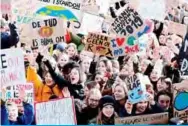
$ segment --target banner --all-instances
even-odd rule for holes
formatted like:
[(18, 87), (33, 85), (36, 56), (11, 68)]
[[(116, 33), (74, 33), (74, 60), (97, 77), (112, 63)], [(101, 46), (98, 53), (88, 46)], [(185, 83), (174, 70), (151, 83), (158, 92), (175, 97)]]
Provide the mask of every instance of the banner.
[(128, 97), (129, 101), (133, 104), (137, 103), (143, 100), (146, 100), (147, 95), (146, 88), (145, 84), (142, 82), (144, 78), (143, 79), (143, 75), (142, 75), (138, 73), (138, 74), (132, 76), (127, 78), (126, 81), (126, 82), (128, 89)]
[(6, 100), (10, 101), (14, 101), (17, 104), (21, 104), (22, 102), (22, 100), (20, 98), (21, 95), (24, 95), (22, 94), (23, 92), (21, 91), (24, 91), (25, 98), (26, 102), (32, 104), (30, 105), (34, 105), (34, 90), (33, 90), (34, 88), (32, 83), (27, 83), (25, 84), (17, 84), (12, 86), (8, 86), (5, 91), (5, 94), (2, 95), (4, 95)]
[(21, 49), (17, 48), (16, 49), (12, 48), (10, 49), (5, 49), (0, 51), (1, 57), (1, 63), (0, 61), (1, 69), (0, 67), (1, 71), (1, 87), (17, 84), (22, 83), (26, 83), (25, 74), (24, 58), (23, 51)]
[(32, 37), (31, 36), (32, 40), (32, 45), (33, 47), (37, 47), (41, 45), (44, 46), (49, 44), (63, 42), (64, 40), (64, 23), (63, 19), (59, 19), (53, 18), (52, 19), (48, 19), (40, 21), (36, 21), (31, 23), (31, 30), (30, 30)]
[(7, 15), (11, 14), (11, 0), (1, 0), (0, 6), (1, 14), (9, 14)]
[(81, 32), (78, 32), (86, 35), (90, 32), (93, 32), (102, 33), (102, 26), (104, 19), (101, 17), (87, 13), (84, 13), (83, 16), (81, 24), (81, 27), (79, 31)]
[(38, 103), (35, 104), (36, 112), (36, 124), (39, 125), (76, 125), (76, 112), (75, 114), (73, 99), (71, 98), (65, 98), (63, 99), (55, 100), (46, 102)]
[(85, 46), (85, 50), (90, 52), (97, 53), (101, 55), (112, 57), (113, 56), (110, 44), (110, 40), (111, 38), (105, 35), (101, 34), (89, 33), (87, 37), (87, 42)]
[(139, 52), (138, 43), (135, 43), (135, 40), (144, 34), (149, 32), (150, 29), (149, 26), (147, 26), (145, 21), (141, 19), (141, 18), (137, 12), (133, 9), (132, 10), (129, 6), (125, 6), (120, 14), (113, 22), (110, 29), (110, 33), (117, 36), (116, 39), (112, 39), (111, 44), (112, 42), (113, 54), (116, 56), (122, 56), (126, 54), (135, 53)]
[(115, 124), (168, 124), (169, 118), (168, 112), (164, 112), (166, 113), (151, 114), (147, 115), (134, 116), (122, 118), (116, 118), (115, 120)]
[(173, 95), (174, 95), (173, 105), (174, 109), (174, 114), (173, 112), (174, 117), (179, 117), (180, 119), (184, 119), (183, 120), (188, 122), (188, 79), (186, 80), (185, 80), (180, 83), (174, 84), (174, 91)]
[(165, 0), (140, 0), (139, 2), (138, 11), (142, 18), (147, 19), (154, 19), (159, 21), (163, 21), (166, 15), (165, 13), (166, 11), (166, 4)]
[(179, 60), (179, 65), (181, 66), (180, 69), (181, 72), (183, 76), (186, 75), (188, 75), (188, 32), (185, 38), (183, 44), (182, 42), (182, 46), (180, 50), (179, 57), (178, 56)]

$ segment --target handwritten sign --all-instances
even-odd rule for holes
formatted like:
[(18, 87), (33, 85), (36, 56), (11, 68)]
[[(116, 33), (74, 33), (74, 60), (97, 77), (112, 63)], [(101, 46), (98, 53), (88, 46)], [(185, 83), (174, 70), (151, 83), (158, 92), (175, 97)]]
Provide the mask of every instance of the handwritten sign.
[(185, 38), (183, 44), (182, 42), (182, 46), (180, 50), (179, 57), (178, 56), (179, 60), (179, 65), (181, 66), (180, 70), (183, 76), (184, 75), (188, 75), (188, 33)]
[(167, 112), (163, 113), (155, 114), (144, 115), (138, 116), (136, 116), (121, 118), (116, 118), (115, 120), (115, 124), (168, 124), (169, 118), (169, 116)]
[[(174, 103), (173, 105), (174, 109), (174, 117), (179, 117), (179, 118), (184, 120), (187, 121), (188, 121), (188, 79), (186, 80), (185, 80), (180, 83), (174, 84), (174, 101), (173, 99)], [(182, 102), (183, 101), (185, 102)]]
[(74, 111), (73, 105), (74, 106), (72, 98), (65, 98), (63, 99), (62, 99), (51, 101), (46, 102), (38, 103), (35, 104), (36, 112), (36, 124), (39, 125), (75, 125), (76, 123), (76, 116), (75, 118), (76, 113)]
[(33, 84), (31, 83), (28, 83), (24, 84), (17, 84), (12, 86), (8, 86), (6, 89), (6, 91), (4, 95), (6, 100), (11, 101), (13, 101), (17, 104), (21, 104), (22, 102), (22, 100), (20, 98), (20, 90), (23, 90), (25, 93), (25, 98), (26, 102), (31, 104), (34, 105), (34, 99), (33, 88)]
[(138, 7), (138, 11), (143, 18), (146, 19), (153, 19), (161, 21), (163, 21), (165, 17), (166, 4), (164, 0), (142, 0), (138, 1), (140, 2)]
[(143, 100), (146, 100), (146, 93), (147, 95), (146, 90), (145, 84), (141, 81), (143, 81), (143, 75), (139, 74), (135, 74), (137, 75), (134, 75), (130, 77), (129, 76), (126, 80), (126, 82), (128, 89), (128, 97), (129, 101), (133, 104), (137, 103)]
[(106, 36), (106, 35), (91, 33), (89, 33), (87, 38), (87, 42), (85, 46), (85, 50), (91, 52), (98, 53), (98, 54), (107, 56), (111, 57), (113, 56), (110, 44), (110, 37)]
[(54, 43), (58, 43), (64, 41), (64, 33), (63, 28), (64, 24), (63, 19), (59, 19), (53, 18), (51, 19), (50, 19), (39, 21), (32, 22), (31, 26), (31, 30), (29, 30), (33, 33), (31, 33), (32, 37), (32, 46), (37, 47), (41, 45), (43, 46), (46, 45)]
[(84, 13), (83, 16), (81, 24), (82, 24), (80, 29), (80, 33), (87, 35), (89, 32), (96, 32), (101, 33), (102, 31), (102, 26), (104, 19), (101, 17), (87, 13)]
[(137, 38), (148, 32), (150, 28), (146, 25), (145, 21), (143, 21), (138, 13), (133, 9), (128, 6), (125, 6), (123, 10), (120, 14), (113, 22), (109, 31), (110, 31), (111, 34), (117, 34), (118, 37), (116, 39), (112, 39), (111, 42), (113, 50), (113, 54), (116, 56), (122, 56), (126, 54), (135, 53), (136, 53), (140, 50), (139, 49), (138, 43), (135, 43)]
[(0, 65), (1, 75), (1, 85), (2, 87), (5, 86), (17, 84), (22, 83), (26, 83), (25, 74), (24, 58), (23, 51), (21, 49), (17, 48), (18, 49), (14, 49), (10, 48), (12, 49), (8, 49), (2, 50), (0, 51), (1, 57)]

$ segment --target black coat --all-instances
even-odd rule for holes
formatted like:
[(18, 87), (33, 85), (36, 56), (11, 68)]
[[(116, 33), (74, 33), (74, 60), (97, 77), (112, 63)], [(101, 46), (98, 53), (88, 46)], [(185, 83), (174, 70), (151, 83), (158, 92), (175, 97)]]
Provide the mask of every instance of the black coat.
[(16, 29), (15, 25), (13, 24), (9, 24), (10, 32), (10, 36), (9, 34), (5, 32), (1, 32), (1, 49), (6, 49), (16, 45), (19, 41), (19, 37), (17, 32)]
[(69, 90), (72, 97), (73, 96), (75, 98), (82, 100), (84, 99), (84, 90), (82, 85), (80, 84), (75, 85), (74, 83), (74, 85), (72, 84), (68, 81), (63, 78), (63, 76), (60, 76), (62, 75), (56, 73), (54, 69), (52, 67), (49, 61), (47, 60), (48, 61), (44, 62), (47, 67), (48, 67), (49, 71), (49, 72), (51, 75), (54, 81), (58, 86), (61, 90), (65, 87), (68, 87)]

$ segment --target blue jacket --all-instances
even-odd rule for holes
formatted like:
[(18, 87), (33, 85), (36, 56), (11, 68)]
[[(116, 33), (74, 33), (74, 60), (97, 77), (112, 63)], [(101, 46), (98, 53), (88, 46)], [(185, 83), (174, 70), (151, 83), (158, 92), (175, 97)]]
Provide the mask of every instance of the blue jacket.
[(19, 37), (17, 32), (16, 29), (15, 25), (13, 24), (9, 24), (10, 32), (10, 36), (9, 34), (5, 32), (1, 32), (1, 49), (6, 49), (16, 45), (19, 41)]
[(6, 109), (5, 105), (1, 105), (1, 125), (30, 125), (32, 122), (34, 118), (34, 115), (33, 106), (27, 103), (23, 103), (24, 105), (24, 114), (18, 117), (16, 122), (11, 122), (13, 121), (8, 120), (8, 113)]

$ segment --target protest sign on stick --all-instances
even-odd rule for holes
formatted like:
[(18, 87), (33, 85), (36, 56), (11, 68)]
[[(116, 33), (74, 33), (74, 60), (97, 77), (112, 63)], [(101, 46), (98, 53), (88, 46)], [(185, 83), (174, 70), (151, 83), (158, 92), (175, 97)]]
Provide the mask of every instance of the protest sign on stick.
[(97, 53), (101, 55), (112, 57), (113, 56), (110, 44), (110, 37), (107, 36), (102, 34), (89, 33), (89, 35), (87, 37), (87, 42), (85, 48), (86, 51), (91, 51), (89, 52)]
[(21, 49), (17, 48), (16, 49), (10, 48), (12, 49), (5, 49), (0, 51), (1, 57), (0, 67), (1, 71), (1, 76), (0, 74), (1, 80), (1, 85), (2, 87), (16, 84), (25, 83), (26, 83), (25, 75), (25, 71), (24, 58), (23, 51)]
[(32, 40), (31, 44), (33, 47), (37, 47), (41, 45), (44, 46), (45, 46), (49, 44), (63, 42), (64, 40), (64, 33), (65, 33), (63, 29), (64, 23), (63, 19), (62, 19), (50, 18), (52, 19), (48, 19), (40, 21), (35, 21), (31, 23), (31, 27), (32, 37), (31, 35)]
[(3, 14), (11, 14), (11, 0), (1, 0), (0, 7), (2, 15)]
[(173, 103), (174, 111), (173, 113), (174, 117), (179, 117), (180, 119), (184, 119), (183, 120), (188, 122), (188, 79), (184, 80), (182, 82), (174, 84), (173, 87), (174, 91), (173, 96), (174, 96)]
[(75, 125), (76, 123), (76, 116), (75, 118), (76, 112), (75, 114), (73, 99), (71, 98), (64, 98), (62, 99), (54, 100), (46, 102), (37, 103), (35, 104), (36, 112), (36, 124), (39, 125)]
[(126, 81), (126, 82), (128, 89), (128, 97), (129, 101), (133, 104), (137, 103), (143, 100), (146, 100), (147, 99), (146, 96), (147, 98), (146, 93), (147, 95), (146, 91), (146, 87), (144, 83), (142, 82), (143, 80), (143, 75), (139, 74), (136, 74), (132, 76), (127, 78)]
[(121, 118), (116, 118), (115, 120), (115, 124), (168, 124), (169, 118), (168, 112), (166, 112), (164, 113), (153, 114), (145, 115), (136, 116)]

